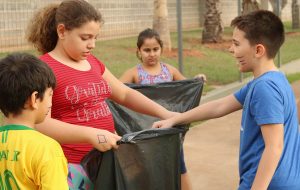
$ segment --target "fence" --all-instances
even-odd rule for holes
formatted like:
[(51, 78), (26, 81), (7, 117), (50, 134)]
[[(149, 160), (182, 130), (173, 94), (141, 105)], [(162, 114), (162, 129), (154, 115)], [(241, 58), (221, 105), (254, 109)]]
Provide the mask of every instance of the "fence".
[[(119, 38), (137, 35), (139, 32), (147, 27), (152, 27), (153, 13), (153, 0), (89, 0), (103, 15), (105, 22), (101, 31), (101, 39), (108, 39)], [(25, 32), (26, 26), (35, 11), (49, 3), (55, 3), (62, 2), (59, 0), (0, 0), (0, 52), (28, 48), (25, 38)], [(188, 29), (199, 28), (203, 22), (203, 16), (205, 12), (205, 0), (184, 0), (182, 3), (182, 23), (183, 29)], [(235, 0), (220, 0), (220, 6), (222, 18), (224, 25), (229, 25), (230, 21), (238, 14), (237, 1)], [(176, 31), (176, 0), (168, 0), (169, 25), (171, 31)], [(291, 2), (289, 1), (282, 13), (284, 21), (291, 18)]]
[[(153, 11), (153, 1), (147, 0), (89, 0), (89, 2), (99, 9), (103, 16), (105, 23), (101, 31), (101, 39), (107, 39), (118, 38), (136, 35), (142, 30), (147, 27), (152, 27)], [(39, 8), (51, 3), (60, 2), (59, 0), (0, 0), (0, 51), (7, 51), (18, 48), (26, 48), (25, 33), (26, 26), (35, 11)], [(202, 8), (202, 4), (199, 4), (199, 0), (185, 0), (182, 5), (184, 28), (196, 28), (200, 26), (201, 19), (199, 19), (199, 13)], [(176, 0), (169, 0), (168, 5), (170, 28), (173, 32), (176, 28)]]

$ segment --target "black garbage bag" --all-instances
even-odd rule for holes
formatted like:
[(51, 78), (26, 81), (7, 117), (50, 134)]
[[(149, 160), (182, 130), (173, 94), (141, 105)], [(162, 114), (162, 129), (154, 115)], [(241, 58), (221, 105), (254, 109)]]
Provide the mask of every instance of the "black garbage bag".
[(83, 165), (94, 184), (94, 189), (101, 190), (159, 190), (163, 189), (180, 190), (180, 169), (179, 165), (180, 143), (180, 134), (186, 130), (184, 129), (170, 128), (172, 129), (149, 129), (124, 135), (120, 141), (120, 145), (119, 149), (102, 153), (96, 150), (91, 151), (83, 160)]
[[(149, 129), (154, 121), (159, 119), (152, 117), (137, 113), (113, 102), (109, 101), (108, 103), (114, 117), (115, 127), (118, 134), (123, 136), (119, 143), (120, 143), (119, 149), (109, 151), (102, 153), (96, 150), (92, 151), (84, 157), (81, 163), (92, 181), (95, 184), (94, 189), (99, 190), (160, 190), (164, 189), (169, 190), (180, 190), (180, 166), (179, 161), (182, 136), (186, 132), (188, 125), (184, 125), (169, 129)], [(139, 91), (146, 96), (170, 110), (178, 112), (184, 112), (195, 107), (199, 104), (203, 86), (203, 80), (194, 79), (188, 80), (164, 83), (152, 85), (130, 85), (130, 87)]]
[[(203, 88), (203, 80), (197, 79), (188, 79), (190, 80), (185, 80), (162, 83), (151, 85), (128, 84), (128, 86), (140, 92), (146, 96), (150, 99), (156, 102), (164, 107), (169, 110), (177, 112), (184, 112), (189, 110), (199, 105), (200, 100)], [(142, 131), (140, 130), (151, 128), (153, 122), (158, 120), (158, 118), (153, 117), (135, 112), (129, 109), (114, 102), (109, 100), (108, 103), (110, 109), (113, 114), (115, 126), (116, 130), (119, 135), (122, 135), (133, 132)], [(183, 125), (183, 127), (188, 127), (189, 125), (188, 123), (187, 125)], [(144, 104), (141, 101), (140, 104)]]

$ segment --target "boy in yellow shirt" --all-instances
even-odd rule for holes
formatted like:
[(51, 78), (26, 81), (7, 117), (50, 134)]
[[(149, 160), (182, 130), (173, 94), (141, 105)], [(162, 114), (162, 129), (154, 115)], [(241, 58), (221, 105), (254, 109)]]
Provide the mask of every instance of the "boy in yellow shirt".
[(35, 130), (35, 124), (42, 122), (49, 112), (52, 104), (52, 99), (53, 89), (56, 84), (56, 79), (51, 69), (44, 63), (35, 57), (31, 55), (23, 53), (14, 53), (0, 60), (0, 108), (5, 116), (4, 121), (4, 126), (0, 127), (0, 189), (28, 190), (43, 189), (68, 190), (67, 179), (67, 166), (66, 159), (60, 146), (56, 141), (42, 134)]

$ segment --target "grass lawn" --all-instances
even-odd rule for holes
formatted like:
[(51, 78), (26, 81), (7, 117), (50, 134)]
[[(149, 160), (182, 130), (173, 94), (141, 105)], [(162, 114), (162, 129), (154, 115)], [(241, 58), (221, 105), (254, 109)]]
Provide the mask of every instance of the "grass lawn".
[(288, 75), (287, 78), (290, 83), (292, 83), (296, 81), (300, 80), (300, 72), (298, 73), (296, 73)]
[[(205, 45), (201, 44), (201, 30), (185, 31), (183, 34), (183, 46), (184, 50), (183, 65), (184, 70), (183, 73), (186, 77), (190, 78), (199, 73), (203, 73), (207, 75), (208, 81), (205, 86), (204, 93), (209, 90), (213, 89), (214, 85), (222, 85), (239, 80), (240, 74), (237, 69), (235, 60), (227, 50), (230, 44), (231, 30), (227, 29), (224, 33), (225, 42), (220, 45)], [(119, 77), (125, 70), (134, 66), (139, 62), (135, 55), (135, 51), (136, 37), (130, 38), (106, 41), (99, 41), (97, 45), (98, 49), (95, 49), (94, 54), (102, 60), (115, 76)], [(292, 60), (300, 58), (300, 54), (297, 54), (297, 49), (300, 49), (300, 44), (298, 43), (300, 39), (300, 33), (291, 34), (292, 30), (288, 28), (287, 31), (289, 32), (286, 38), (286, 41), (280, 51), (282, 65)], [(172, 43), (175, 51), (170, 54), (165, 52), (163, 54), (162, 60), (177, 67), (178, 65), (176, 52), (177, 44), (176, 37), (177, 37), (176, 33), (172, 33)]]
[[(240, 76), (236, 66), (236, 62), (232, 56), (228, 51), (231, 42), (230, 42), (232, 30), (231, 28), (225, 28), (224, 33), (224, 42), (219, 44), (211, 44), (205, 45), (201, 44), (202, 29), (198, 29), (189, 31), (184, 31), (183, 34), (183, 73), (187, 78), (191, 78), (197, 74), (202, 73), (206, 74), (208, 80), (204, 88), (204, 94), (208, 91), (213, 89), (217, 85), (221, 85), (230, 83), (239, 80)], [(93, 54), (100, 59), (115, 76), (118, 77), (126, 70), (136, 65), (139, 61), (136, 57), (135, 53), (136, 47), (136, 37), (131, 37), (127, 38), (102, 41), (98, 41), (95, 49), (93, 50)], [(300, 55), (298, 51), (300, 48), (300, 29), (294, 31), (291, 27), (291, 22), (285, 23), (286, 36), (286, 40), (280, 51), (281, 59), (281, 63), (284, 64), (296, 59), (300, 59)], [(172, 52), (164, 52), (161, 60), (178, 68), (177, 47), (177, 33), (171, 33), (172, 45)], [(6, 55), (8, 52), (0, 52), (0, 58)], [(27, 52), (37, 55), (37, 53), (33, 50), (28, 50)]]
[[(230, 42), (232, 29), (230, 28), (225, 28), (224, 35), (224, 42), (220, 44), (211, 44), (205, 45), (201, 44), (201, 38), (202, 30), (200, 29), (189, 31), (184, 31), (183, 34), (183, 73), (187, 78), (191, 78), (197, 74), (202, 73), (206, 74), (208, 80), (205, 86), (204, 92), (213, 89), (215, 85), (222, 85), (239, 80), (240, 74), (237, 69), (236, 62), (232, 56), (228, 51), (231, 41)], [(118, 77), (126, 70), (136, 65), (139, 61), (136, 57), (135, 53), (136, 47), (136, 37), (102, 41), (98, 41), (96, 47), (93, 51), (93, 54), (100, 59), (115, 76)], [(291, 29), (291, 23), (285, 23), (286, 33), (287, 31), (286, 41), (281, 49), (280, 55), (282, 64), (284, 64), (292, 60), (300, 58), (300, 54), (295, 51), (300, 49), (300, 30), (295, 30)], [(162, 61), (178, 67), (177, 48), (177, 33), (172, 33), (171, 36), (173, 48), (171, 52), (163, 52)], [(34, 50), (29, 50), (30, 53), (37, 54)], [(5, 55), (8, 53), (0, 53), (0, 57)]]

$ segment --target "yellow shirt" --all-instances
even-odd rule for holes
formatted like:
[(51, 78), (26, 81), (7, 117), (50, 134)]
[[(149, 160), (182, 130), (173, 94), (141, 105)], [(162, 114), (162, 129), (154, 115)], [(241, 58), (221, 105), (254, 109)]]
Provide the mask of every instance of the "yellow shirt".
[(56, 141), (28, 127), (19, 125), (9, 125), (0, 127), (0, 189), (27, 190), (68, 190), (67, 177), (67, 164), (66, 159), (60, 146)]

